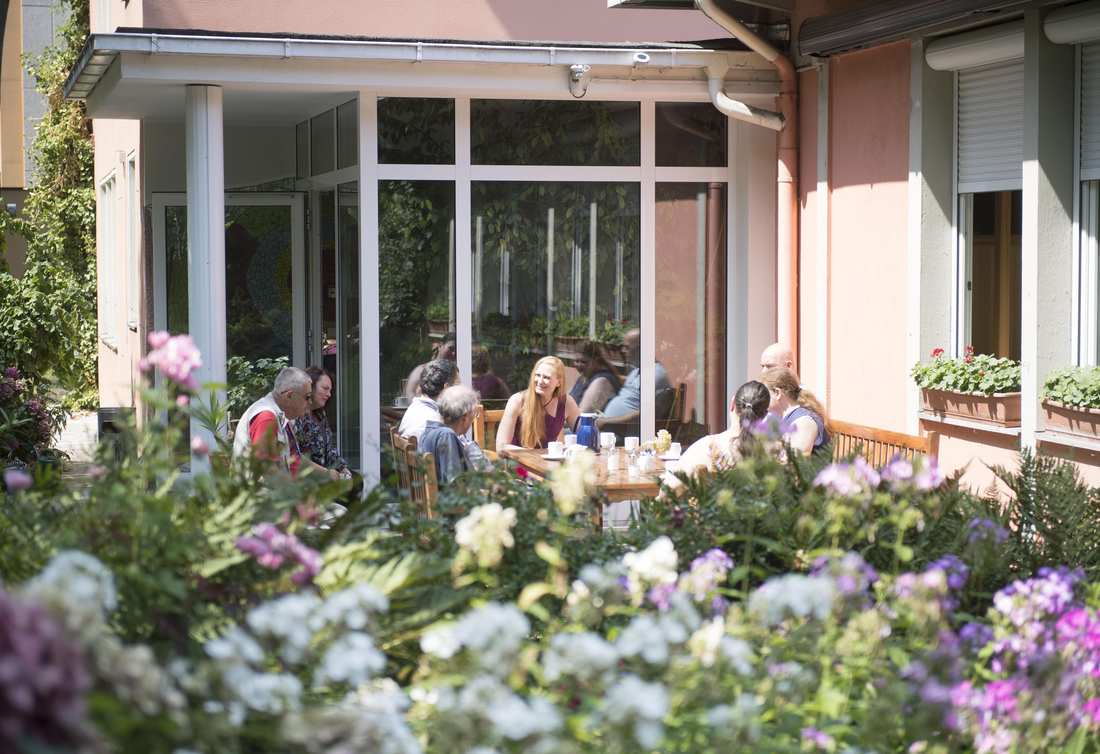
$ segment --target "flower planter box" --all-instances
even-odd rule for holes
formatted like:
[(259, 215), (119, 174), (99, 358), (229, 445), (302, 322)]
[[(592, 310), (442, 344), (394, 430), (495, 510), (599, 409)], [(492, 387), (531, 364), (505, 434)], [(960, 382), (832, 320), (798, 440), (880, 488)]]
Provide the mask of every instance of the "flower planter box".
[(586, 338), (578, 336), (555, 336), (554, 340), (554, 344), (556, 355), (560, 355), (574, 356), (579, 354), (581, 344)]
[(1021, 396), (1019, 392), (988, 395), (966, 394), (942, 390), (922, 389), (922, 409), (945, 416), (986, 423), (1002, 427), (1020, 427), (1021, 405)]
[(429, 336), (443, 337), (449, 332), (449, 320), (427, 320)]
[(1100, 438), (1100, 409), (1069, 406), (1045, 399), (1042, 403), (1044, 415), (1044, 428), (1065, 434), (1078, 436), (1083, 438), (1096, 439)]

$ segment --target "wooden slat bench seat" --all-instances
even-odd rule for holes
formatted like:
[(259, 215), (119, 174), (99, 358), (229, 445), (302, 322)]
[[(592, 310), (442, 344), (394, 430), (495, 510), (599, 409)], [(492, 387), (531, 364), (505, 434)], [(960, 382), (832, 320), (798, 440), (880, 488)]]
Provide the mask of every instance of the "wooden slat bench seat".
[(911, 460), (918, 455), (928, 455), (930, 451), (929, 438), (884, 430), (841, 421), (829, 420), (828, 429), (833, 445), (834, 459), (841, 459), (856, 453), (861, 454), (872, 466), (879, 467), (887, 465), (897, 454)]

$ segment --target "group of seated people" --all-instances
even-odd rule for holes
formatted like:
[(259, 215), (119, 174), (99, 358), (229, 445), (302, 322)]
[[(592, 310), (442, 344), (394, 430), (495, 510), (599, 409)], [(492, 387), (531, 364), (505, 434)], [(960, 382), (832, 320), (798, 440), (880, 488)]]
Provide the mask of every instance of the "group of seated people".
[(347, 462), (338, 451), (332, 427), (326, 413), (326, 407), (335, 390), (334, 376), (322, 367), (311, 366), (306, 369), (288, 367), (281, 370), (276, 377), (272, 391), (255, 401), (241, 416), (233, 439), (233, 455), (240, 456), (250, 454), (255, 458), (271, 462), (280, 470), (295, 477), (306, 468), (334, 479), (352, 479), (353, 475)]

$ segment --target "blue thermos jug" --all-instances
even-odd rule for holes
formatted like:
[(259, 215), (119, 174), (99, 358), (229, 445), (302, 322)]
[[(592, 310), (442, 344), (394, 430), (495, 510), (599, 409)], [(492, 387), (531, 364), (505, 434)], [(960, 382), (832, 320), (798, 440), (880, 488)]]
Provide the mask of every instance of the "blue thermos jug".
[(599, 444), (599, 434), (597, 430), (596, 423), (597, 414), (593, 413), (582, 413), (579, 418), (577, 430), (577, 444), (583, 446), (587, 447), (594, 451), (598, 452)]

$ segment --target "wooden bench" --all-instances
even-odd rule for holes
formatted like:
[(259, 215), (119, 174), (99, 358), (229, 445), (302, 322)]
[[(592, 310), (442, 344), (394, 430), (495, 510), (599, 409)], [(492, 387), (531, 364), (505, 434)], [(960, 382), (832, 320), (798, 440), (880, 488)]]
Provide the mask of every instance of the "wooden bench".
[(835, 461), (856, 454), (862, 455), (872, 466), (879, 467), (888, 464), (894, 457), (899, 455), (909, 460), (930, 454), (930, 438), (878, 429), (832, 419), (828, 423), (828, 430), (833, 446), (833, 456)]

